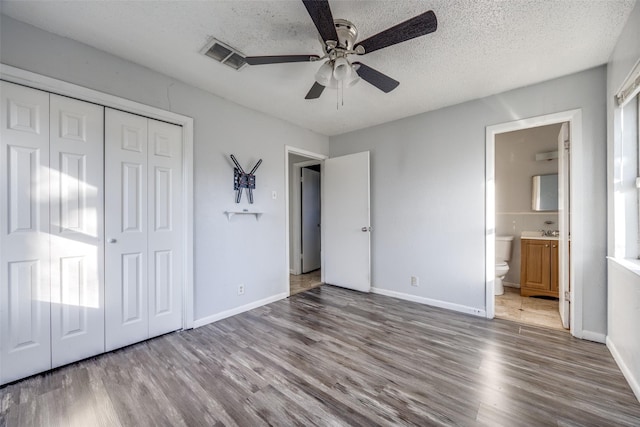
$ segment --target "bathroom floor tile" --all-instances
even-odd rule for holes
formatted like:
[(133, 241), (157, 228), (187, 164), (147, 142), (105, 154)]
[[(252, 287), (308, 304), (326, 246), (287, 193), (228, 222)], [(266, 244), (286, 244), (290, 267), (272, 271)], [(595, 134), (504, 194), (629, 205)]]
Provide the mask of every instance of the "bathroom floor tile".
[(519, 288), (505, 287), (505, 294), (495, 297), (495, 316), (502, 319), (544, 327), (559, 330), (565, 330), (562, 325), (559, 313), (559, 306), (557, 300), (532, 297), (521, 297)]
[(314, 288), (322, 285), (321, 278), (321, 270), (319, 269), (313, 271), (309, 273), (298, 275), (294, 275), (290, 274), (290, 295), (294, 295)]

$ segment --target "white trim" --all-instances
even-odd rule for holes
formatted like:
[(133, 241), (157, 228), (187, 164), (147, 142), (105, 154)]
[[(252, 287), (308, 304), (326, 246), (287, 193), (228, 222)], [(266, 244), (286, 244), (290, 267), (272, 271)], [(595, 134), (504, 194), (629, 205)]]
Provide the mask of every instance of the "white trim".
[(182, 126), (183, 146), (183, 181), (184, 185), (182, 205), (184, 222), (183, 234), (184, 248), (183, 257), (184, 269), (183, 280), (185, 285), (183, 289), (183, 329), (193, 328), (194, 322), (194, 302), (193, 245), (194, 219), (193, 186), (194, 161), (193, 154), (193, 118), (136, 102), (31, 72), (0, 63), (0, 79), (57, 94), (91, 102), (108, 107), (175, 124)]
[(620, 354), (615, 345), (613, 341), (607, 335), (606, 340), (606, 345), (610, 352), (613, 358), (617, 364), (631, 388), (639, 402), (640, 400), (640, 384), (637, 378), (634, 377), (633, 373), (625, 363), (623, 358)]
[(249, 303), (241, 306), (199, 319), (194, 321), (194, 329), (229, 317), (257, 308), (286, 298), (289, 296), (289, 291), (280, 293), (267, 298)]
[(81, 86), (34, 73), (4, 64), (0, 64), (0, 77), (4, 80), (42, 90), (98, 104), (151, 118), (176, 124), (183, 126), (189, 121), (193, 122), (192, 118), (179, 114), (157, 108), (116, 96), (101, 92)]
[(606, 334), (591, 331), (583, 330), (582, 333), (581, 339), (595, 342), (604, 344), (606, 341)]
[[(486, 317), (492, 319), (495, 315), (495, 300), (494, 289), (495, 267), (495, 194), (494, 190), (495, 168), (495, 136), (501, 133), (565, 122), (569, 122), (571, 135), (572, 151), (570, 169), (571, 187), (570, 191), (571, 209), (571, 239), (575, 248), (580, 248), (584, 239), (583, 230), (585, 230), (582, 212), (585, 208), (584, 201), (575, 195), (583, 194), (583, 181), (577, 178), (583, 175), (584, 166), (582, 159), (582, 109), (576, 109), (529, 118), (488, 126), (486, 128), (485, 189), (485, 297)], [(582, 276), (577, 281), (575, 265), (584, 265), (581, 251), (573, 249), (570, 267), (570, 274), (572, 298), (570, 309), (570, 326), (571, 334), (578, 338), (583, 338), (583, 333), (595, 338), (597, 334), (582, 330), (583, 297)]]
[[(291, 271), (290, 266), (290, 217), (289, 213), (290, 209), (289, 190), (290, 190), (289, 177), (289, 153), (307, 157), (318, 161), (322, 161), (328, 158), (328, 156), (291, 146), (285, 144), (284, 155), (285, 195), (285, 240), (286, 244), (285, 259), (286, 271)], [(324, 282), (324, 256), (321, 251), (321, 281)], [(288, 296), (290, 294), (289, 275), (287, 273), (287, 282), (286, 287)], [(321, 177), (324, 172), (321, 167)], [(321, 233), (323, 233), (323, 228), (321, 228)], [(324, 236), (321, 236), (322, 240), (324, 240)]]
[(468, 306), (432, 299), (404, 293), (397, 292), (375, 287), (371, 287), (371, 292), (377, 294), (387, 296), (431, 306), (442, 308), (458, 312), (484, 317), (486, 316), (485, 310)]
[(636, 259), (623, 258), (619, 258), (608, 256), (607, 259), (615, 263), (621, 267), (634, 274), (640, 276), (640, 260)]

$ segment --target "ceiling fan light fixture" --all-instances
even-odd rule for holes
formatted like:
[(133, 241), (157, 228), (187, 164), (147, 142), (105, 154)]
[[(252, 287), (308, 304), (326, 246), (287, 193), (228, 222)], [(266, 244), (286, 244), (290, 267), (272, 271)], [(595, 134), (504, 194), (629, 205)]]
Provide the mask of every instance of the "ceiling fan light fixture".
[(333, 75), (336, 80), (340, 81), (348, 79), (351, 73), (351, 65), (344, 56), (336, 59), (334, 64), (333, 71)]
[(326, 87), (329, 86), (333, 76), (334, 69), (332, 61), (326, 61), (320, 68), (316, 74), (315, 77), (316, 82)]
[(352, 64), (349, 76), (344, 80), (344, 84), (346, 88), (349, 88), (353, 86), (359, 82), (360, 78), (356, 71), (356, 69)]

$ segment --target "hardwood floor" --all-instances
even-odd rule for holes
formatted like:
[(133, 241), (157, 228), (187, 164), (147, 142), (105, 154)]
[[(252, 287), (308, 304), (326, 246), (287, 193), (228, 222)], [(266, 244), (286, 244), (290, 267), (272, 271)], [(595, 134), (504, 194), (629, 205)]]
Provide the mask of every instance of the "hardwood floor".
[(68, 426), (153, 426), (374, 425), (603, 426), (640, 426), (640, 406), (604, 345), (575, 339), (567, 333), (498, 320), (493, 321), (373, 294), (362, 294), (325, 285), (275, 303), (193, 330), (170, 334), (24, 380), (0, 389), (0, 426)]

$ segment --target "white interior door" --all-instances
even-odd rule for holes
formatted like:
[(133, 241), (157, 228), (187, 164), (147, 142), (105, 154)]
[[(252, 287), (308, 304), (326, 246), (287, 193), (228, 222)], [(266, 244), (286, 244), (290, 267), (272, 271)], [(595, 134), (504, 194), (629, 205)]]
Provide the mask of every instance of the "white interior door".
[(320, 172), (305, 167), (301, 169), (302, 175), (301, 214), (302, 256), (302, 273), (308, 273), (321, 267), (321, 213)]
[(182, 224), (180, 197), (182, 186), (182, 127), (149, 119), (148, 124), (149, 147), (148, 162), (148, 223), (149, 228), (148, 235), (149, 336), (152, 337), (179, 329), (182, 325), (182, 271), (183, 267), (181, 230)]
[(105, 235), (105, 342), (107, 351), (147, 339), (149, 331), (148, 324), (148, 296), (147, 277), (148, 273), (147, 246), (148, 242), (147, 183), (147, 118), (106, 108), (105, 113)]
[(325, 283), (365, 292), (369, 292), (371, 287), (370, 276), (370, 209), (369, 152), (363, 152), (325, 160), (323, 176), (323, 231), (324, 279)]
[(558, 138), (558, 151), (559, 155), (558, 168), (558, 203), (559, 229), (560, 233), (559, 242), (559, 310), (563, 326), (568, 329), (570, 326), (570, 300), (566, 298), (565, 292), (570, 293), (570, 277), (569, 273), (570, 263), (569, 237), (570, 233), (570, 183), (569, 179), (570, 175), (570, 131), (568, 123), (563, 123)]
[(103, 220), (103, 182), (104, 146), (103, 107), (73, 99), (50, 94), (50, 165), (51, 183), (50, 187), (51, 253), (51, 351), (53, 368), (104, 352), (104, 300), (103, 261), (104, 257)]
[(0, 196), (1, 200), (0, 217), (0, 383), (5, 383), (51, 368), (50, 328), (49, 169), (49, 94), (44, 92), (5, 82), (0, 82)]

